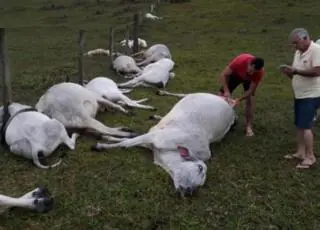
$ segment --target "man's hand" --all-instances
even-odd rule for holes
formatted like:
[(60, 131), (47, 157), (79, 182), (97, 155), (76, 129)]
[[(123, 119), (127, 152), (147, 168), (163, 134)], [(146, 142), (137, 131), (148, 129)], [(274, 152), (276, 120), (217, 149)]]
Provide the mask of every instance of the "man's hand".
[(224, 96), (222, 96), (225, 101), (232, 107), (233, 107), (237, 106), (240, 102), (240, 100), (238, 99), (233, 99), (229, 97), (227, 98)]
[(294, 68), (290, 66), (291, 67), (286, 67), (283, 69), (283, 73), (287, 75), (287, 76), (291, 76), (296, 72), (295, 68)]
[(291, 66), (287, 65), (283, 66), (280, 66), (281, 72), (287, 76), (291, 78), (292, 78), (293, 74), (294, 75), (296, 71), (296, 69)]
[(229, 91), (228, 90), (224, 90), (224, 92), (222, 96), (227, 103), (230, 104), (231, 103), (232, 104), (234, 100), (231, 98), (231, 95)]
[(229, 99), (231, 96), (230, 92), (228, 90), (224, 90), (223, 96), (227, 99)]
[(240, 104), (240, 100), (238, 99), (236, 99), (232, 100), (234, 99), (229, 99), (229, 101), (228, 102), (231, 107), (234, 107)]

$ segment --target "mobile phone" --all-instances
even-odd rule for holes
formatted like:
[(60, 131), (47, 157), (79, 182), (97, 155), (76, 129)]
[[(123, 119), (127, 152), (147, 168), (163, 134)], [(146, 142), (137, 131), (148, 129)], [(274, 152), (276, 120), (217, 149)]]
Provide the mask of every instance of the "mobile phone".
[(289, 68), (290, 68), (292, 67), (286, 64), (283, 64), (279, 66), (280, 69)]

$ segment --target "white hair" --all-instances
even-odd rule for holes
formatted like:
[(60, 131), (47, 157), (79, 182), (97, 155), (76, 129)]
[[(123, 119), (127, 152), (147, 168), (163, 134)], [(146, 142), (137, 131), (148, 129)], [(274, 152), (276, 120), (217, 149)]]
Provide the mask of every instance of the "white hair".
[(293, 37), (299, 37), (301, 39), (309, 39), (309, 34), (307, 30), (303, 28), (295, 28), (290, 34), (289, 39), (292, 40), (295, 38)]

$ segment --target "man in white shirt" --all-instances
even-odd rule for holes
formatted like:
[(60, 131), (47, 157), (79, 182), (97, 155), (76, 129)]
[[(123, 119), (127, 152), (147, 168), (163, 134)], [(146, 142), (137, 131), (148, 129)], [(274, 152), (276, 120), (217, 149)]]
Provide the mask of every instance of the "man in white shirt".
[(302, 159), (301, 163), (297, 165), (297, 168), (308, 168), (316, 162), (313, 148), (314, 148), (313, 134), (312, 130), (313, 118), (315, 117), (317, 109), (320, 108), (320, 45), (313, 42), (310, 38), (308, 31), (302, 28), (296, 28), (291, 33), (289, 37), (290, 42), (292, 43), (296, 51), (295, 52), (292, 66), (281, 67), (282, 73), (292, 79), (292, 85), (294, 96), (294, 111), (295, 123), (297, 130), (297, 152), (294, 154), (286, 155), (285, 158), (290, 159), (295, 158)]

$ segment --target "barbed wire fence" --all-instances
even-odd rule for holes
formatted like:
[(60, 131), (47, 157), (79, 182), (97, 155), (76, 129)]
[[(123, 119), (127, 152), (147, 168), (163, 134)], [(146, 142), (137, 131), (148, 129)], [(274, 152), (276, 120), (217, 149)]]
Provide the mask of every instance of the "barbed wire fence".
[[(144, 15), (148, 13), (151, 14), (155, 12), (159, 7), (162, 2), (169, 2), (164, 0), (146, 0), (144, 7), (139, 9), (132, 14), (132, 20), (131, 22), (115, 26), (115, 25), (110, 26), (108, 32), (108, 45), (107, 49), (109, 52), (108, 59), (109, 57), (109, 63), (108, 68), (112, 70), (112, 64), (116, 53), (122, 53), (133, 57), (139, 55), (140, 51), (139, 39), (140, 28), (142, 28), (143, 24), (147, 19)], [(84, 67), (84, 55), (89, 49), (85, 50), (85, 35), (86, 31), (82, 28), (78, 33), (78, 45), (79, 49), (78, 58), (78, 79), (77, 83), (83, 85), (84, 83), (85, 72)], [(122, 38), (123, 43), (119, 42), (115, 42), (115, 38), (119, 37), (115, 35), (121, 35), (123, 39)], [(132, 45), (133, 46), (129, 47), (129, 42), (132, 41)], [(120, 50), (126, 50), (123, 52), (117, 52)], [(86, 79), (87, 82), (90, 79)]]
[(2, 94), (3, 102), (3, 115), (0, 110), (0, 118), (2, 114), (1, 134), (1, 144), (4, 145), (5, 143), (5, 125), (9, 119), (10, 115), (9, 114), (9, 106), (12, 100), (12, 95), (11, 86), (10, 75), (8, 59), (7, 55), (6, 36), (6, 32), (5, 28), (0, 28), (0, 73), (2, 77), (2, 84), (3, 96)]
[[(109, 26), (109, 32), (108, 47), (110, 54), (109, 56), (110, 60), (110, 68), (113, 61), (114, 56), (112, 54), (120, 48), (116, 45), (124, 45), (114, 42), (115, 32), (121, 33), (125, 37), (126, 41), (126, 48), (128, 48), (129, 40), (133, 40), (133, 45), (130, 51), (126, 51), (125, 54), (133, 56), (139, 52), (139, 45), (138, 41), (139, 33), (139, 27), (141, 27), (144, 20), (144, 14), (148, 12), (149, 13), (153, 13), (155, 9), (159, 7), (161, 0), (154, 0), (150, 1), (146, 0), (146, 3), (144, 9), (140, 9), (132, 15), (132, 23), (123, 24), (118, 26)], [(0, 72), (2, 80), (2, 93), (3, 111), (0, 110), (0, 124), (1, 128), (0, 133), (1, 144), (5, 146), (5, 127), (10, 117), (9, 110), (9, 106), (12, 102), (12, 93), (10, 75), (10, 71), (7, 53), (7, 46), (6, 41), (7, 41), (5, 28), (0, 28)], [(84, 36), (86, 31), (82, 29), (80, 31), (79, 29), (78, 40), (79, 51), (78, 56), (78, 84), (83, 85), (85, 76), (84, 71), (84, 61), (83, 59), (85, 51), (84, 52), (85, 42)], [(102, 0), (96, 0), (98, 4)], [(169, 1), (162, 0), (162, 2), (167, 2)], [(78, 1), (83, 1), (81, 0), (75, 0)]]

